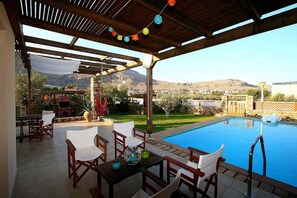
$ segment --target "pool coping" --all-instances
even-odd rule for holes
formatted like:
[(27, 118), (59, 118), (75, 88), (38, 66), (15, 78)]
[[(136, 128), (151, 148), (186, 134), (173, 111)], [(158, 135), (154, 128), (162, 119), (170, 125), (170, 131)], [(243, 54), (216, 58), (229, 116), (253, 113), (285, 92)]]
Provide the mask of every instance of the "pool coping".
[[(170, 152), (186, 159), (189, 159), (189, 150), (173, 144), (163, 141), (162, 138), (174, 135), (182, 132), (183, 131), (188, 131), (192, 129), (205, 126), (219, 122), (230, 118), (237, 117), (247, 118), (249, 117), (235, 116), (225, 116), (221, 117), (217, 117), (213, 119), (196, 123), (183, 126), (163, 131), (157, 133), (153, 133), (147, 142), (162, 149)], [(282, 197), (297, 197), (297, 188), (290, 185), (256, 173), (253, 173), (252, 185), (266, 191)], [(219, 172), (232, 177), (243, 182), (247, 182), (248, 171), (244, 169), (235, 166), (226, 162), (221, 163)], [(295, 122), (292, 123), (296, 124)]]

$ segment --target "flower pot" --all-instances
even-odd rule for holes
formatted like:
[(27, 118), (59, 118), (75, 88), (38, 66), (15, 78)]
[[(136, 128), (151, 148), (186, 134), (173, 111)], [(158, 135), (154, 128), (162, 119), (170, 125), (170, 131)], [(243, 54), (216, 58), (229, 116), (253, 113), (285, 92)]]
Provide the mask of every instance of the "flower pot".
[(83, 115), (83, 116), (85, 119), (85, 120), (89, 122), (90, 121), (92, 121), (93, 116), (93, 112), (89, 111), (85, 111)]

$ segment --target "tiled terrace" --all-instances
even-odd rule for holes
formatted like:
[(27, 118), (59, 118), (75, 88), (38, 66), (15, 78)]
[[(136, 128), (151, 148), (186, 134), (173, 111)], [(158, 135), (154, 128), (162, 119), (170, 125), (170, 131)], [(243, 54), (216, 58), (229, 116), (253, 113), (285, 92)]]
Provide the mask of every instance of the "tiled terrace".
[[(41, 142), (38, 140), (32, 140), (30, 143), (27, 138), (21, 143), (17, 142), (17, 165), (18, 169), (16, 181), (13, 192), (12, 198), (29, 197), (43, 198), (50, 197), (90, 197), (89, 188), (96, 186), (97, 176), (94, 171), (90, 171), (84, 176), (75, 189), (72, 186), (72, 180), (68, 178), (67, 167), (67, 163), (66, 146), (65, 142), (67, 129), (80, 129), (92, 126), (98, 126), (99, 134), (109, 140), (108, 151), (108, 160), (112, 160), (114, 156), (112, 127), (104, 122), (92, 121), (94, 122), (77, 121), (73, 122), (56, 123), (54, 126), (54, 138), (47, 137)], [(219, 197), (244, 197), (243, 193), (246, 192), (247, 184), (242, 180), (245, 180), (244, 176), (239, 175), (236, 177), (236, 173), (221, 166), (219, 178)], [(151, 151), (163, 156), (168, 155), (182, 161), (186, 161), (188, 155), (186, 151), (166, 145), (159, 141), (157, 137), (153, 137), (148, 141), (147, 148)], [(122, 197), (120, 198), (131, 197), (141, 186), (141, 174), (139, 173), (115, 185), (114, 190), (114, 197)], [(256, 197), (274, 198), (279, 196), (268, 192), (260, 188), (255, 187), (256, 185), (252, 187), (252, 194)], [(102, 192), (105, 197), (108, 197), (108, 190), (107, 183), (102, 178)], [(191, 197), (192, 195), (188, 188), (182, 185), (180, 189)], [(157, 166), (150, 169), (157, 174)], [(280, 196), (287, 195), (280, 192)], [(209, 191), (213, 191), (212, 187)]]

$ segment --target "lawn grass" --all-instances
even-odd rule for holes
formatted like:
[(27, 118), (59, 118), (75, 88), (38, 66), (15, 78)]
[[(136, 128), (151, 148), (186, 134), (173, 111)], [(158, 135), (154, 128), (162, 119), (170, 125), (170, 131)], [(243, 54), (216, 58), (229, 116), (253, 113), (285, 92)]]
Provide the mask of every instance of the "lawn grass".
[[(164, 114), (154, 114), (153, 117), (153, 133), (174, 128), (185, 125), (199, 122), (212, 119), (215, 117), (213, 116), (204, 116), (193, 114), (175, 113), (171, 113), (169, 118), (166, 118), (165, 112)], [(142, 129), (146, 129), (146, 115), (136, 115), (126, 114), (122, 113), (124, 114), (110, 114), (105, 116), (105, 117), (124, 122), (130, 121), (134, 120), (136, 128)]]

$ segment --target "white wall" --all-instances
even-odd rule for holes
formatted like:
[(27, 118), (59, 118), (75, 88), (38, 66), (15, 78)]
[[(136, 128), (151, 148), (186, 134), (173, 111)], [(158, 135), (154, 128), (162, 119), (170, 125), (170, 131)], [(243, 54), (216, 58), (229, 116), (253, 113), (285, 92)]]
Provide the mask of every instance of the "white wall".
[(277, 85), (272, 85), (272, 96), (277, 94), (280, 93), (286, 95), (284, 96), (289, 96), (294, 95), (294, 97), (297, 97), (297, 84), (275, 84)]
[(15, 59), (14, 48), (15, 38), (8, 19), (5, 8), (2, 2), (0, 2), (0, 63), (1, 67), (0, 78), (0, 93), (1, 91), (0, 100), (0, 194), (1, 198), (11, 197), (11, 195), (15, 181), (17, 171), (16, 160), (16, 137), (15, 114)]

